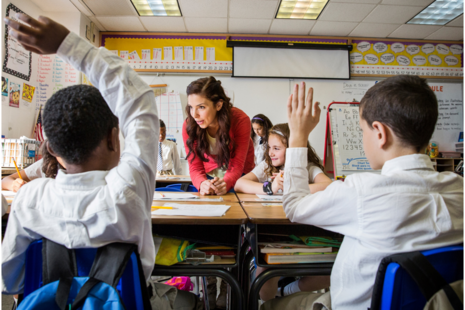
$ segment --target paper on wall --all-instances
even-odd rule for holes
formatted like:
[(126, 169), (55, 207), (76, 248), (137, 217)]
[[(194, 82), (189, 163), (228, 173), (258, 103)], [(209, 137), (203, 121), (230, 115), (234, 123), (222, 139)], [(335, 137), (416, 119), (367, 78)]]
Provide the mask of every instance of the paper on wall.
[(206, 50), (207, 59), (205, 60), (210, 61), (215, 61), (215, 48), (213, 47), (207, 47)]
[(120, 57), (123, 59), (127, 60), (128, 58), (128, 56), (129, 52), (127, 51), (120, 51)]
[(153, 60), (161, 61), (162, 59), (162, 49), (160, 48), (153, 48)]
[(164, 58), (165, 62), (167, 60), (173, 60), (172, 49), (172, 48), (170, 45), (169, 47), (165, 47), (163, 48), (164, 50)]
[(183, 55), (183, 47), (181, 46), (175, 46), (174, 48), (175, 56), (175, 60), (178, 61), (182, 61), (184, 60)]
[(150, 49), (142, 49), (142, 59), (145, 60), (149, 60), (151, 59), (150, 55), (151, 57), (150, 53)]
[(193, 47), (191, 46), (185, 46), (184, 49), (184, 54), (185, 60), (191, 61), (194, 60), (193, 55)]
[(202, 46), (196, 46), (195, 49), (195, 60), (203, 61), (204, 59), (204, 47)]

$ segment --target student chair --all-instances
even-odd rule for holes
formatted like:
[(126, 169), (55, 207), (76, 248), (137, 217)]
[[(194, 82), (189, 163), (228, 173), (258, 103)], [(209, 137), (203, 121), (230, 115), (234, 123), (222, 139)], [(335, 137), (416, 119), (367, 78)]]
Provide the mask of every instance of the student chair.
[[(139, 254), (133, 251), (121, 278), (116, 288), (126, 308), (127, 309), (146, 310), (151, 309), (149, 304), (148, 293), (146, 286), (146, 280), (142, 270)], [(24, 293), (22, 297), (25, 297), (42, 286), (43, 267), (42, 240), (38, 240), (30, 244), (26, 252)], [(97, 252), (97, 248), (74, 249), (76, 258), (77, 272), (77, 276), (88, 276)]]
[[(438, 280), (434, 279), (433, 275), (427, 274), (416, 265), (416, 258), (412, 256), (414, 252), (393, 255), (385, 258), (380, 264), (374, 286), (372, 298), (371, 310), (375, 310), (379, 309), (384, 310), (397, 309), (404, 310), (423, 309), (427, 301), (425, 297), (425, 293), (404, 268), (394, 261), (402, 261), (402, 265), (408, 264), (410, 272), (414, 271), (425, 277), (423, 282), (433, 290), (433, 285), (428, 284), (440, 285)], [(423, 256), (447, 283), (451, 283), (463, 279), (463, 245), (458, 245), (434, 249), (420, 252)], [(416, 277), (418, 282), (418, 275)]]
[(159, 187), (161, 188), (156, 188), (155, 191), (158, 192), (156, 191), (172, 192), (185, 192), (179, 189), (168, 187)]
[(170, 184), (172, 185), (168, 185), (167, 188), (174, 188), (182, 191), (189, 192), (198, 192), (197, 187), (196, 189), (193, 185), (187, 184)]

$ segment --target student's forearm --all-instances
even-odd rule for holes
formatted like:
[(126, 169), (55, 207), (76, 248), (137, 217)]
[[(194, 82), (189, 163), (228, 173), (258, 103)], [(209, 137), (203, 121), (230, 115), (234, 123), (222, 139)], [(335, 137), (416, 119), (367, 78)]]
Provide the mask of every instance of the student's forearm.
[(16, 177), (14, 179), (12, 174), (2, 179), (2, 190), (7, 190), (12, 191), (12, 186), (14, 181), (17, 177), (17, 173), (15, 173)]
[(321, 183), (317, 183), (309, 184), (309, 188), (311, 193), (313, 194), (319, 191), (325, 190), (324, 189), (332, 183), (330, 182), (319, 182)]
[(242, 178), (237, 181), (237, 182), (234, 188), (236, 190), (235, 191), (248, 194), (265, 194), (263, 190), (263, 184), (258, 182), (256, 182)]

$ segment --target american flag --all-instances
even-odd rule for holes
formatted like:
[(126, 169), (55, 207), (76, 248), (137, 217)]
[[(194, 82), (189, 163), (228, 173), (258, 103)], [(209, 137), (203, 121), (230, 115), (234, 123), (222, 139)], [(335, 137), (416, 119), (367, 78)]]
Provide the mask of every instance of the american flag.
[(40, 142), (44, 141), (44, 138), (42, 130), (43, 130), (42, 126), (41, 111), (41, 107), (39, 110), (38, 118), (37, 116), (37, 121), (34, 128), (34, 132), (33, 134), (35, 139)]

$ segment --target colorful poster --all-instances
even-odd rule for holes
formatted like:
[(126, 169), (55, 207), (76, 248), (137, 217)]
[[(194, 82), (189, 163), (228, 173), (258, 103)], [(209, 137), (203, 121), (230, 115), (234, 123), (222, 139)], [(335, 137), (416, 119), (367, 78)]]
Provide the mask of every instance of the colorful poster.
[(427, 76), (438, 76), (463, 77), (463, 44), (457, 44), (439, 43), (437, 44), (420, 42), (382, 41), (353, 40), (353, 51), (350, 53), (351, 73), (355, 74), (374, 75), (396, 75), (401, 74)]
[[(27, 51), (15, 38), (9, 35), (9, 26), (5, 26), (5, 57), (3, 65), (3, 72), (7, 73), (22, 79), (29, 81), (31, 74), (31, 52)], [(7, 16), (14, 20), (18, 20), (15, 17), (15, 13), (24, 13), (14, 5), (10, 3), (7, 7), (6, 12), (6, 16)]]
[(9, 106), (19, 108), (20, 94), (20, 84), (15, 83), (10, 81), (9, 90)]
[(2, 96), (8, 96), (8, 78), (2, 77)]
[(36, 87), (23, 83), (22, 98), (24, 100), (28, 102), (32, 102), (34, 96), (35, 88)]

